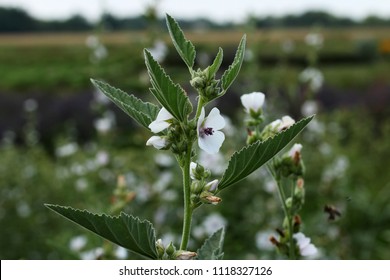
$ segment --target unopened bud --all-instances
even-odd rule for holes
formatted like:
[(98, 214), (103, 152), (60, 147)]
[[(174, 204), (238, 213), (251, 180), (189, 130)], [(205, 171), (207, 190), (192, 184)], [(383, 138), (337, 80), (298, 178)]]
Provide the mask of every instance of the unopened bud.
[(217, 190), (219, 182), (218, 180), (214, 180), (206, 184), (206, 186), (204, 188), (205, 191), (208, 191), (212, 193), (215, 193)]
[(189, 251), (179, 250), (180, 251), (176, 251), (174, 258), (174, 259), (179, 260), (190, 260), (197, 256), (197, 253)]
[(222, 199), (218, 197), (213, 195), (212, 193), (205, 191), (201, 193), (200, 198), (203, 203), (211, 204), (216, 205), (222, 201)]
[(164, 256), (165, 250), (163, 243), (162, 245), (162, 240), (160, 239), (159, 238), (156, 242), (156, 248), (159, 258), (162, 258), (163, 254)]
[(165, 250), (168, 255), (168, 256), (172, 256), (176, 251), (176, 249), (172, 242), (170, 242), (170, 243), (166, 249), (167, 250)]
[(204, 182), (195, 180), (195, 181), (192, 182), (191, 187), (191, 193), (194, 194), (199, 194), (203, 191), (204, 187)]

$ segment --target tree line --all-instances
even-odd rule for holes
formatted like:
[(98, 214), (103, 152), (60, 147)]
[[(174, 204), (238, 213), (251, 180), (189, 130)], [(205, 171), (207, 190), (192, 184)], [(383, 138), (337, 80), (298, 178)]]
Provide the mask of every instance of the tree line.
[[(67, 19), (63, 20), (41, 20), (33, 17), (23, 10), (18, 8), (4, 8), (0, 7), (0, 33), (31, 32), (86, 31), (95, 29), (98, 25), (109, 30), (143, 30), (150, 26), (150, 18), (143, 15), (125, 18), (118, 18), (113, 15), (107, 13), (103, 15), (98, 23), (94, 23), (90, 22), (81, 15), (74, 15)], [(269, 28), (282, 27), (286, 28), (319, 26), (324, 27), (351, 27), (360, 26), (371, 27), (390, 26), (390, 19), (386, 19), (374, 16), (369, 16), (364, 19), (358, 21), (345, 17), (338, 17), (323, 11), (310, 11), (297, 15), (289, 15), (278, 17), (269, 16), (265, 17), (249, 16), (244, 24), (249, 24), (256, 28)], [(231, 22), (223, 23), (217, 23), (207, 19), (196, 19), (192, 20), (178, 20), (183, 29), (194, 29), (198, 28), (209, 29), (227, 29), (237, 26)], [(163, 19), (155, 19), (154, 24), (163, 26), (165, 24)]]

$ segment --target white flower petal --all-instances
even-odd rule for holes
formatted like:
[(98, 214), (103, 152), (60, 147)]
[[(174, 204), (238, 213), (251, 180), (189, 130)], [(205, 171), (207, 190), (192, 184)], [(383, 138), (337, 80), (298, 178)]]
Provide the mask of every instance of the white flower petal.
[(315, 255), (317, 253), (317, 249), (313, 244), (309, 244), (303, 248), (300, 252), (302, 256), (306, 257), (307, 256)]
[(174, 118), (170, 112), (163, 107), (162, 107), (157, 116), (156, 120), (163, 121), (169, 120)]
[(295, 122), (296, 121), (289, 116), (283, 116), (281, 122), (282, 120), (282, 126), (278, 129), (282, 130), (286, 129), (293, 125)]
[(197, 163), (193, 162), (191, 162), (190, 165), (190, 175), (191, 179), (195, 179), (194, 175), (196, 167), (197, 167)]
[(291, 158), (295, 157), (296, 152), (297, 153), (301, 153), (302, 145), (297, 143), (295, 143), (288, 153)]
[(251, 109), (255, 112), (259, 112), (257, 111), (263, 106), (265, 98), (265, 96), (263, 93), (259, 92), (252, 92), (254, 93), (246, 94), (242, 95), (241, 98), (242, 105), (243, 105), (248, 113), (249, 113)]
[(147, 146), (152, 146), (156, 148), (157, 149), (161, 149), (167, 146), (167, 141), (166, 139), (159, 136), (152, 136), (146, 143)]
[(148, 126), (153, 133), (158, 133), (162, 131), (170, 126), (170, 123), (169, 123), (165, 121), (158, 121), (156, 120), (149, 124), (149, 126)]
[(156, 120), (149, 124), (148, 128), (149, 127), (153, 133), (158, 133), (162, 131), (170, 126), (169, 120), (173, 119), (173, 117), (163, 106), (159, 112), (156, 118)]
[(214, 107), (210, 112), (204, 123), (204, 127), (210, 127), (214, 129), (215, 130), (219, 130), (225, 127), (225, 122), (224, 118), (220, 115), (220, 111), (216, 108)]
[(204, 107), (202, 107), (200, 116), (199, 117), (197, 123), (197, 127), (198, 135), (199, 137), (199, 131), (204, 121), (205, 117), (205, 112)]
[(211, 135), (203, 137), (199, 137), (198, 140), (199, 147), (206, 152), (210, 154), (214, 154), (218, 152), (225, 138), (225, 136), (222, 132), (218, 131), (214, 131), (213, 135)]

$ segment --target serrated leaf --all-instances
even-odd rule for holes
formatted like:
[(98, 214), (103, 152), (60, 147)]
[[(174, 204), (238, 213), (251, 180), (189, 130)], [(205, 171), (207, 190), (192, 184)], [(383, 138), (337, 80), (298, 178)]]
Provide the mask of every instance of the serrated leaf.
[(179, 85), (174, 83), (171, 79), (165, 72), (161, 66), (154, 59), (148, 50), (145, 49), (144, 52), (146, 65), (148, 70), (149, 75), (151, 79), (152, 88), (149, 88), (151, 92), (163, 107), (169, 111), (175, 118), (181, 122), (185, 120), (187, 115), (191, 113), (192, 109), (192, 106), (186, 93)]
[(177, 22), (174, 18), (167, 14), (166, 15), (166, 21), (170, 36), (175, 47), (177, 51), (181, 57), (188, 67), (191, 70), (194, 64), (196, 53), (194, 45), (190, 41), (186, 39), (183, 32)]
[(220, 47), (216, 57), (213, 62), (209, 67), (209, 76), (211, 77), (215, 76), (215, 75), (219, 69), (222, 63), (223, 57), (223, 51)]
[(296, 123), (286, 130), (279, 133), (273, 137), (269, 138), (264, 141), (259, 141), (251, 145), (245, 147), (241, 150), (233, 154), (219, 184), (218, 189), (221, 190), (243, 179), (249, 175), (267, 162), (286, 146), (294, 139), (313, 118), (313, 115)]
[(223, 257), (224, 253), (223, 252), (224, 234), (224, 230), (225, 229), (221, 228), (210, 236), (204, 243), (201, 248), (197, 251), (197, 255), (196, 259), (199, 260), (221, 260)]
[(150, 222), (145, 220), (141, 221), (139, 218), (128, 215), (122, 212), (119, 216), (109, 216), (104, 214), (100, 215), (94, 214), (85, 210), (81, 210), (57, 205), (46, 204), (45, 206), (57, 213), (77, 224), (110, 241), (144, 257), (150, 259), (157, 259), (158, 257), (155, 244), (156, 244), (155, 230)]
[(111, 86), (104, 82), (92, 79), (91, 78), (91, 82), (104, 94), (114, 103), (126, 113), (141, 125), (147, 128), (150, 123), (155, 120), (159, 111), (159, 107), (153, 104), (148, 102), (144, 102), (138, 98), (121, 90)]
[(241, 40), (235, 55), (235, 57), (232, 63), (222, 76), (221, 80), (222, 82), (222, 91), (221, 95), (225, 94), (227, 90), (231, 85), (237, 76), (240, 70), (242, 63), (244, 59), (246, 40), (246, 35), (244, 35)]

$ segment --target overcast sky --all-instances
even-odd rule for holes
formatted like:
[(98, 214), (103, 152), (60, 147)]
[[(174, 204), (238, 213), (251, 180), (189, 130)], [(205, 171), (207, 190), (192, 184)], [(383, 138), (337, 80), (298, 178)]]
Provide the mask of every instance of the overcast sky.
[(381, 17), (390, 18), (390, 0), (63, 0), (59, 1), (51, 0), (0, 0), (0, 6), (7, 7), (16, 7), (23, 8), (35, 17), (42, 19), (63, 19), (75, 14), (80, 14), (91, 20), (97, 20), (104, 10), (117, 16), (124, 17), (139, 15), (144, 12), (146, 7), (150, 4), (157, 3), (158, 10), (160, 15), (168, 13), (177, 18), (187, 18), (206, 17), (220, 22), (227, 21), (233, 21), (238, 22), (243, 20), (250, 14), (257, 16), (280, 15), (301, 13), (308, 10), (324, 10), (340, 16), (347, 16), (354, 19), (360, 19), (370, 15), (376, 15)]

